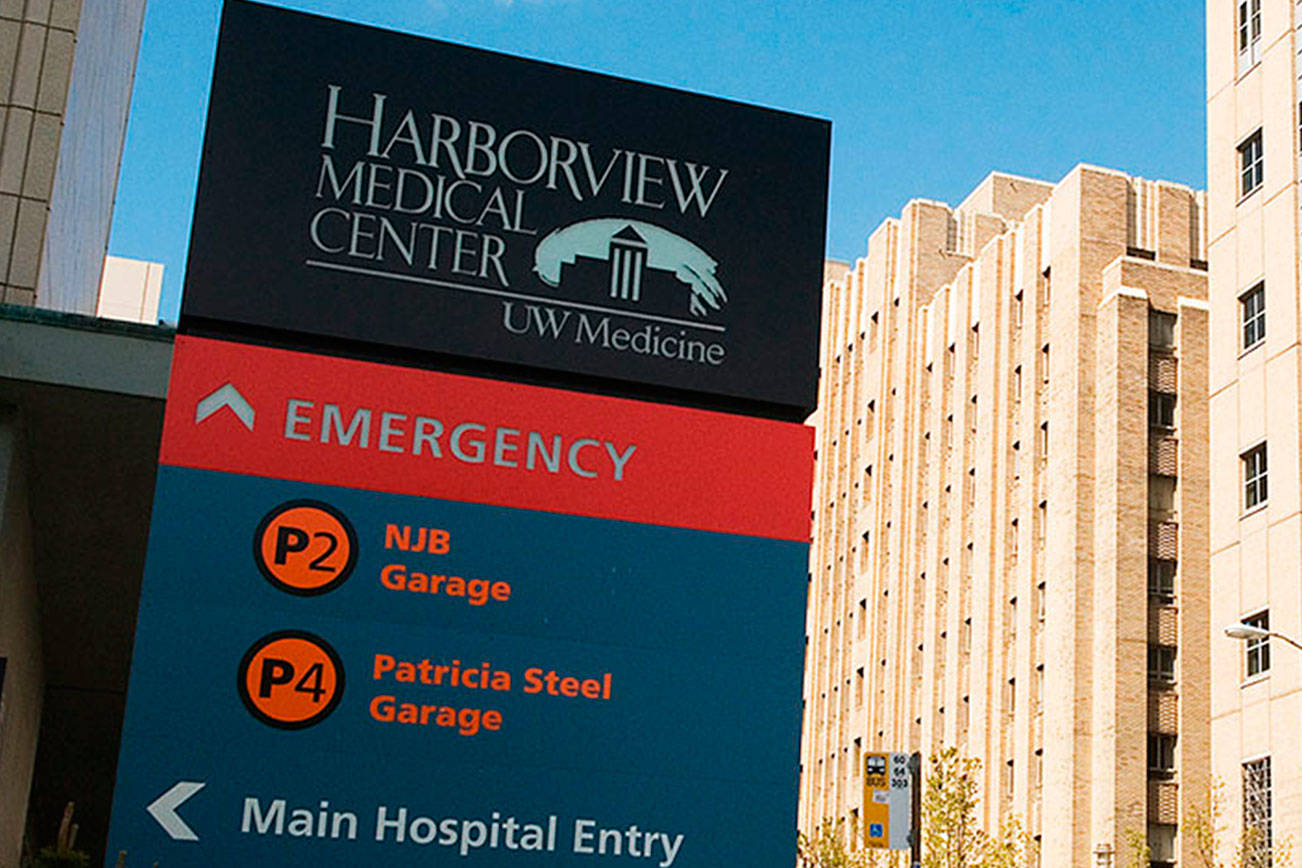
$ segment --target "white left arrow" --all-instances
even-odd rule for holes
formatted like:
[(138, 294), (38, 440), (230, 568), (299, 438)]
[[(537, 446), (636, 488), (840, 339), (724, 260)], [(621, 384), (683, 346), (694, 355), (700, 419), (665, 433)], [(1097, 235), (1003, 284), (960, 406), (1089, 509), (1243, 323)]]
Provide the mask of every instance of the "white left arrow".
[(255, 412), (253, 408), (238, 390), (231, 383), (227, 383), (199, 401), (196, 407), (195, 416), (195, 424), (199, 424), (222, 408), (229, 407), (245, 426), (248, 430), (252, 431), (254, 426)]
[(191, 841), (200, 840), (195, 833), (176, 812), (177, 808), (205, 786), (205, 782), (180, 781), (151, 803), (146, 810), (174, 840)]

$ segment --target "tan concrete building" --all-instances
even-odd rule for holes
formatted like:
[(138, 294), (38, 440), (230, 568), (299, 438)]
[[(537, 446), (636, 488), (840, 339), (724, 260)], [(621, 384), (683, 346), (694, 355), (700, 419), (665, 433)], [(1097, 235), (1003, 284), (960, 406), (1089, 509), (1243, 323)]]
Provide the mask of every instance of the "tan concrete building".
[(1242, 829), (1257, 830), (1252, 838), (1263, 856), (1271, 843), (1291, 839), (1296, 862), (1302, 828), (1302, 654), (1279, 641), (1237, 641), (1223, 635), (1224, 626), (1240, 621), (1296, 639), (1302, 636), (1302, 489), (1299, 485), (1302, 403), (1299, 304), (1299, 86), (1302, 8), (1289, 0), (1211, 0), (1207, 3), (1208, 227), (1212, 320), (1209, 375), (1211, 418), (1212, 761), (1214, 774), (1224, 785), (1227, 828), (1221, 856), (1227, 858)]
[(95, 313), (97, 317), (130, 321), (145, 324), (157, 324), (163, 276), (165, 264), (109, 255), (105, 258)]
[(107, 245), (146, 0), (0, 0), (0, 302), (93, 315)]
[(866, 256), (826, 286), (818, 442), (806, 675), (800, 823), (808, 831), (827, 818), (858, 819), (861, 809), (861, 754), (868, 750), (933, 750), (951, 744), (983, 762), (982, 820), (990, 830), (1015, 813), (1040, 842), (1042, 866), (1123, 865), (1126, 832), (1146, 834), (1156, 866), (1187, 865), (1179, 820), (1204, 783), (1208, 761), (1206, 431), (1206, 287), (1202, 193), (1081, 165), (1056, 184), (993, 173), (956, 208), (917, 199), (871, 233)]

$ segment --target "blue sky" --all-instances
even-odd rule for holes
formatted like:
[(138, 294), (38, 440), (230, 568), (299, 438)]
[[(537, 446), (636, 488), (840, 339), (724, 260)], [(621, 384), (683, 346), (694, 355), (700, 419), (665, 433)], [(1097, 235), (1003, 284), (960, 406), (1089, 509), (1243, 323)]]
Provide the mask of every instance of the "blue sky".
[[(849, 261), (863, 253), (868, 231), (915, 196), (956, 203), (993, 168), (1055, 181), (1080, 161), (1197, 186), (1205, 185), (1204, 4), (1142, 0), (742, 0), (275, 0), (283, 6), (819, 116), (834, 122), (827, 254)], [(220, 0), (149, 0), (109, 252), (166, 263), (162, 318), (176, 321), (220, 7)]]

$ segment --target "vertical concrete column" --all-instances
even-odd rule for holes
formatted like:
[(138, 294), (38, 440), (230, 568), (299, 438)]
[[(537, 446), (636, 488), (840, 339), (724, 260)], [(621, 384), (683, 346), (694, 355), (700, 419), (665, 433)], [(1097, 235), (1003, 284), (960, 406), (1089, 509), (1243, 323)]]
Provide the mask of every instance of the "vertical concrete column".
[(0, 868), (17, 868), (20, 859), (45, 686), (32, 549), (32, 531), (28, 508), (27, 484), (18, 416), (11, 408), (0, 406), (0, 658), (7, 660), (0, 700)]
[(1148, 505), (1148, 433), (1146, 401), (1135, 399), (1147, 394), (1148, 300), (1145, 292), (1121, 285), (1104, 298), (1098, 309), (1096, 353), (1093, 622), (1092, 786), (1091, 841), (1123, 850), (1128, 832), (1145, 835), (1146, 778), (1137, 772), (1146, 767), (1147, 733), (1147, 655), (1148, 635), (1145, 546)]
[[(1180, 297), (1177, 341), (1180, 369), (1177, 409), (1179, 422), (1178, 505), (1180, 520), (1179, 561), (1177, 584), (1179, 612), (1178, 641), (1181, 652), (1180, 675), (1178, 766), (1180, 776), (1179, 813), (1182, 824), (1194, 808), (1205, 809), (1210, 783), (1210, 668), (1207, 641), (1231, 641), (1212, 634), (1210, 617), (1209, 494), (1208, 339), (1209, 313), (1206, 301)], [(1179, 864), (1196, 864), (1195, 846), (1189, 835), (1180, 835)]]

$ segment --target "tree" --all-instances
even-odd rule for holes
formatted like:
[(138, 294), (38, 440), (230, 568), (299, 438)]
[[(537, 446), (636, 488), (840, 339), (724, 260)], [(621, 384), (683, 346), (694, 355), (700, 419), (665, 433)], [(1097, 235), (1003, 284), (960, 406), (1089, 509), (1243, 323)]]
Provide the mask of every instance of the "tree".
[(1268, 850), (1261, 846), (1262, 831), (1256, 826), (1245, 826), (1232, 844), (1232, 859), (1228, 864), (1221, 859), (1221, 853), (1231, 844), (1225, 836), (1232, 834), (1224, 820), (1225, 784), (1217, 779), (1209, 787), (1205, 798), (1185, 814), (1182, 832), (1193, 847), (1196, 868), (1289, 868), (1291, 864), (1291, 840), (1287, 837), (1276, 839)]
[(1028, 868), (1036, 864), (1036, 844), (1032, 836), (1024, 830), (1019, 818), (1015, 815), (1004, 818), (1001, 822), (996, 839), (989, 840), (981, 864), (982, 868)]
[[(798, 834), (798, 868), (882, 868), (889, 865), (889, 855), (884, 856), (875, 851), (846, 843), (847, 836), (844, 819), (825, 820), (813, 835)], [(849, 836), (855, 835), (852, 829)]]
[(977, 865), (983, 837), (977, 818), (980, 760), (962, 757), (955, 747), (947, 747), (929, 758), (929, 768), (923, 788), (922, 805), (923, 868), (967, 868)]
[(1006, 818), (993, 836), (982, 829), (978, 817), (981, 760), (962, 756), (955, 747), (947, 747), (930, 757), (922, 798), (923, 868), (1024, 868), (1033, 862), (1034, 844), (1016, 817)]
[(1126, 868), (1148, 868), (1152, 854), (1145, 835), (1132, 829), (1127, 829), (1124, 834), (1125, 847), (1129, 854), (1129, 860)]

